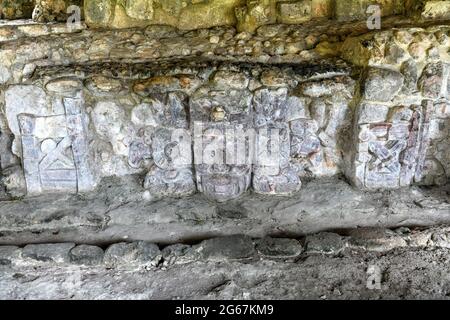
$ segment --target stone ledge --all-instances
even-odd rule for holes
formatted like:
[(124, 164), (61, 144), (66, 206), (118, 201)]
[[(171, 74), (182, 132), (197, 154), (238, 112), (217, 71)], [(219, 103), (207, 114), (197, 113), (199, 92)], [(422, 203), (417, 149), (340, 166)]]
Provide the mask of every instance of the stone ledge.
[(146, 241), (163, 244), (170, 244), (226, 235), (243, 234), (255, 238), (261, 238), (266, 236), (295, 238), (321, 231), (375, 226), (392, 228), (404, 226), (428, 226), (450, 222), (449, 186), (422, 189), (418, 187), (380, 193), (368, 193), (355, 190), (342, 180), (334, 179), (321, 179), (306, 183), (300, 192), (290, 197), (268, 197), (249, 194), (239, 199), (222, 204), (211, 202), (199, 194), (181, 199), (168, 198), (151, 200), (144, 200), (145, 193), (139, 181), (126, 177), (106, 180), (95, 193), (75, 196), (65, 195), (47, 195), (16, 201), (0, 201), (0, 245), (20, 245), (34, 243), (70, 242), (93, 244), (105, 244), (124, 241)]
[(233, 261), (245, 263), (262, 259), (289, 262), (293, 262), (311, 255), (337, 255), (360, 251), (385, 253), (400, 248), (416, 248), (425, 249), (450, 248), (449, 227), (444, 226), (426, 229), (401, 227), (394, 230), (379, 228), (360, 228), (340, 231), (340, 233), (324, 232), (307, 236), (299, 239), (277, 238), (266, 237), (261, 239), (253, 239), (247, 236), (235, 235), (208, 239), (194, 245), (182, 244), (176, 244), (163, 247), (159, 247), (155, 244), (143, 241), (114, 243), (104, 250), (99, 246), (69, 243), (40, 244), (28, 245), (22, 248), (15, 246), (0, 246), (0, 265), (21, 267), (63, 265), (94, 266), (102, 265), (107, 268), (128, 269), (160, 269), (164, 270), (175, 265), (206, 261), (216, 262), (225, 261)]

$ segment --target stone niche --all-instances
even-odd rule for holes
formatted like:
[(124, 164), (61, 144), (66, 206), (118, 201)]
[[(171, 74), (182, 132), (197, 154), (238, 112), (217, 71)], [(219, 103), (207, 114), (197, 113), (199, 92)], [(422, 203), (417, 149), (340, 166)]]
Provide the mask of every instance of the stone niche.
[[(140, 174), (145, 178), (143, 183), (153, 196), (180, 196), (200, 192), (214, 200), (223, 201), (235, 198), (250, 190), (258, 193), (287, 195), (300, 190), (302, 180), (325, 176), (332, 176), (343, 172), (343, 147), (350, 129), (352, 116), (349, 105), (355, 88), (355, 81), (349, 76), (347, 68), (323, 66), (322, 71), (311, 73), (308, 66), (263, 66), (259, 65), (206, 63), (190, 64), (181, 62), (161, 70), (142, 65), (99, 65), (94, 68), (43, 69), (36, 72), (35, 79), (28, 84), (10, 85), (5, 92), (5, 112), (10, 129), (14, 136), (13, 151), (22, 161), (28, 194), (57, 191), (70, 192), (81, 192), (92, 189), (102, 177), (118, 175)], [(230, 160), (243, 154), (247, 157), (254, 148), (257, 159), (273, 158), (277, 161)], [(243, 144), (229, 150), (225, 147), (244, 135)], [(277, 141), (271, 141), (274, 132)]]

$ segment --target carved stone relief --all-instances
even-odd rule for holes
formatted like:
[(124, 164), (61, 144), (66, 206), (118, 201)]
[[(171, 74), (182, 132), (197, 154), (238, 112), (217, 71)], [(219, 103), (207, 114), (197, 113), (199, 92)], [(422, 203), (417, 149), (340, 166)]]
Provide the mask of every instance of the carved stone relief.
[(28, 194), (35, 194), (58, 191), (69, 192), (83, 192), (91, 190), (95, 187), (95, 180), (89, 164), (89, 154), (85, 120), (81, 110), (82, 98), (64, 98), (65, 114), (43, 117), (30, 114), (19, 114), (18, 118), (21, 134), (23, 157), (23, 163)]

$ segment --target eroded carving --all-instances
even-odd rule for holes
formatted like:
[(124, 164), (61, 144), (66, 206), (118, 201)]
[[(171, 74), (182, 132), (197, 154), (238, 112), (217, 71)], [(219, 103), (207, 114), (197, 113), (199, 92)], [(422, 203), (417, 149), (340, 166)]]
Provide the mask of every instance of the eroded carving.
[(44, 117), (27, 114), (20, 114), (18, 118), (21, 131), (24, 170), (28, 194), (36, 194), (50, 191), (83, 192), (91, 190), (95, 187), (95, 180), (90, 167), (85, 122), (81, 110), (82, 98), (65, 98), (64, 103), (66, 114)]

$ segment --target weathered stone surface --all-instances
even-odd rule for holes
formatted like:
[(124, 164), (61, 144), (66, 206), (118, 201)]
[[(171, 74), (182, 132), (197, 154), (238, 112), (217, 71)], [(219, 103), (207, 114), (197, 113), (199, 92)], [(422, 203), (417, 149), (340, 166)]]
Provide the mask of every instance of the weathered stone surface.
[(380, 123), (384, 122), (387, 118), (388, 113), (389, 109), (386, 105), (369, 103), (365, 103), (360, 106), (359, 124), (368, 123)]
[(100, 27), (108, 25), (112, 18), (114, 13), (114, 7), (113, 3), (109, 0), (84, 0), (85, 15), (86, 21), (90, 26), (95, 27)]
[(10, 265), (14, 263), (20, 259), (20, 257), (21, 251), (19, 247), (13, 246), (0, 246), (0, 266)]
[[(331, 299), (335, 300), (366, 299), (444, 299), (447, 286), (441, 279), (448, 276), (448, 248), (434, 246), (433, 241), (425, 241), (426, 245), (420, 249), (413, 245), (398, 248), (382, 253), (360, 250), (346, 250), (337, 255), (310, 255), (294, 261), (257, 259), (244, 263), (232, 260), (224, 260), (219, 263), (208, 260), (199, 260), (188, 263), (169, 265), (139, 273), (129, 267), (108, 269), (104, 265), (86, 266), (81, 268), (70, 265), (43, 264), (11, 264), (1, 266), (0, 280), (3, 289), (0, 293), (0, 299), (177, 299), (208, 299), (225, 300), (246, 298), (255, 300), (274, 299)], [(367, 285), (372, 279), (367, 271), (373, 267), (381, 273), (380, 290), (367, 289)], [(433, 235), (443, 234), (449, 230), (412, 230), (410, 237), (429, 239)]]
[[(112, 243), (107, 264), (100, 263), (101, 248), (81, 246), (72, 248), (69, 262), (55, 268), (89, 269), (86, 264), (93, 263), (93, 269), (116, 274), (115, 268), (159, 267), (161, 272), (181, 264), (219, 263), (223, 268), (206, 288), (230, 293), (237, 288), (229, 275), (229, 263), (251, 262), (246, 272), (252, 273), (252, 257), (273, 265), (272, 258), (297, 260), (301, 264), (321, 258), (309, 252), (339, 252), (343, 258), (349, 253), (336, 249), (316, 249), (310, 237), (307, 254), (298, 259), (299, 241), (277, 237), (297, 237), (317, 231), (370, 226), (426, 225), (448, 221), (449, 123), (449, 28), (422, 21), (420, 29), (410, 17), (383, 18), (383, 30), (367, 33), (365, 17), (358, 23), (339, 23), (322, 19), (299, 26), (272, 23), (280, 17), (280, 5), (308, 8), (308, 19), (323, 18), (328, 1), (284, 1), (277, 6), (271, 1), (214, 2), (153, 1), (116, 1), (99, 26), (127, 29), (70, 31), (65, 25), (5, 22), (0, 25), (1, 61), (0, 129), (8, 136), (0, 145), (1, 199), (24, 195), (24, 175), (28, 184), (28, 194), (39, 193), (36, 198), (0, 202), (0, 243), (20, 244), (60, 242), (91, 243)], [(232, 138), (219, 136), (228, 129), (239, 131), (238, 137), (247, 137), (245, 131), (280, 130), (281, 138), (262, 137), (257, 156), (264, 158), (264, 152), (278, 150), (276, 165), (249, 162), (240, 164), (226, 162), (234, 156), (228, 152), (216, 158), (223, 163), (202, 163), (196, 152), (215, 158), (214, 139), (231, 144)], [(404, 241), (427, 247), (433, 243), (446, 248), (449, 239), (439, 234), (414, 238), (414, 231), (399, 231), (395, 234), (353, 239), (352, 251), (403, 250)], [(117, 242), (147, 240), (164, 245), (242, 233), (254, 239), (270, 235), (277, 239), (256, 240), (258, 255), (246, 237), (232, 252), (218, 245), (229, 240), (209, 240), (198, 245), (168, 247), (148, 265), (134, 242), (116, 250)], [(194, 30), (200, 26), (225, 25), (234, 26), (238, 20), (256, 34), (221, 27), (184, 32), (168, 26), (146, 27), (159, 22)], [(171, 134), (180, 128), (187, 140), (204, 138), (180, 151)], [(68, 193), (90, 190), (97, 175), (108, 178), (98, 191), (75, 196)], [(353, 189), (341, 179), (316, 180), (320, 177), (346, 175), (358, 188)], [(26, 268), (43, 265), (41, 260), (18, 258)], [(5, 277), (26, 283), (32, 276)], [(192, 155), (180, 168), (174, 161)], [(203, 193), (180, 199), (170, 198), (196, 192)], [(40, 195), (52, 191), (65, 191), (63, 195)], [(254, 146), (250, 140), (243, 153), (249, 153)], [(195, 122), (203, 122), (203, 130), (196, 131)], [(409, 187), (414, 183), (441, 187)], [(18, 266), (12, 259), (6, 260), (11, 269)], [(357, 189), (382, 191), (368, 194)]]
[(443, 93), (443, 81), (446, 74), (446, 67), (443, 63), (439, 62), (440, 63), (431, 63), (426, 66), (419, 80), (419, 87), (425, 97), (435, 99), (439, 98)]
[(440, 0), (442, 1), (426, 1), (422, 10), (421, 15), (423, 18), (433, 20), (446, 20), (450, 19), (450, 4), (448, 1), (444, 1)]
[(76, 79), (67, 78), (63, 78), (61, 79), (57, 79), (50, 81), (46, 84), (46, 89), (49, 91), (61, 94), (65, 94), (71, 96), (76, 92), (82, 89), (82, 87), (81, 82)]
[(281, 23), (302, 23), (308, 21), (312, 18), (312, 8), (313, 0), (304, 0), (302, 1), (280, 2), (277, 5), (278, 21)]
[(305, 240), (306, 252), (310, 254), (316, 253), (325, 254), (337, 254), (346, 248), (347, 244), (347, 240), (339, 235), (334, 233), (323, 232), (315, 235), (307, 236)]
[(256, 244), (256, 248), (259, 253), (265, 257), (270, 258), (283, 259), (296, 258), (302, 253), (303, 249), (301, 245), (297, 240), (292, 239), (274, 238), (269, 237), (259, 240)]
[(29, 259), (45, 263), (66, 263), (70, 262), (70, 254), (71, 249), (75, 247), (75, 243), (62, 243), (60, 244), (31, 244), (24, 247), (22, 251), (22, 256)]
[(403, 91), (408, 94), (412, 93), (417, 89), (418, 73), (417, 66), (413, 59), (411, 59), (406, 61), (402, 64), (401, 71), (404, 77), (404, 86), (402, 90)]
[(431, 20), (445, 20), (448, 5), (446, 1), (427, 1), (424, 6), (413, 5), (409, 2), (404, 2), (396, 0), (379, 0), (375, 1), (361, 0), (343, 0), (336, 4), (331, 0), (285, 0), (281, 1), (265, 0), (214, 0), (194, 2), (184, 2), (177, 0), (130, 0), (116, 3), (111, 0), (104, 0), (101, 4), (102, 10), (97, 9), (89, 0), (85, 5), (85, 12), (90, 26), (103, 27), (123, 28), (162, 24), (175, 26), (181, 29), (189, 30), (227, 25), (233, 26), (237, 25), (238, 31), (254, 32), (258, 27), (272, 24), (276, 22), (281, 23), (300, 24), (313, 19), (321, 19), (330, 18), (340, 21), (364, 21), (376, 12), (369, 9), (374, 5), (379, 5), (381, 16), (402, 15), (408, 15), (415, 16), (419, 8), (423, 18)]
[(386, 102), (391, 100), (400, 90), (403, 85), (404, 80), (403, 76), (399, 73), (391, 70), (376, 68), (369, 68), (366, 73), (364, 81), (362, 83), (362, 96), (368, 100)]
[(4, 19), (27, 19), (31, 18), (34, 7), (34, 0), (2, 0), (0, 3), (0, 7), (1, 17)]
[(0, 201), (0, 234), (0, 244), (16, 244), (62, 242), (100, 243), (141, 240), (164, 244), (192, 241), (193, 238), (240, 234), (246, 234), (253, 238), (285, 234), (298, 238), (305, 235), (327, 230), (346, 229), (378, 225), (382, 227), (397, 227), (407, 225), (422, 225), (426, 226), (448, 223), (450, 210), (447, 198), (448, 186), (425, 188), (416, 187), (401, 189), (394, 192), (373, 193), (358, 191), (343, 180), (333, 178), (313, 180), (305, 184), (298, 194), (294, 194), (290, 197), (262, 197), (249, 194), (231, 202), (220, 204), (208, 200), (200, 194), (178, 199), (170, 198), (156, 199), (152, 201), (143, 200), (142, 179), (122, 177), (104, 181), (97, 192), (92, 192), (82, 196), (58, 195), (43, 195), (23, 201)]
[(173, 244), (175, 245), (170, 245), (166, 247), (162, 250), (163, 265), (166, 267), (175, 264), (183, 264), (188, 263), (194, 261), (198, 257), (196, 253), (192, 247), (188, 245), (182, 244)]
[(340, 21), (357, 20), (361, 20), (365, 19), (375, 12), (368, 12), (369, 5), (379, 5), (382, 16), (394, 15), (399, 14), (403, 14), (405, 9), (403, 1), (391, 0), (378, 0), (374, 1), (366, 0), (342, 0), (336, 2), (336, 6), (335, 10), (336, 18)]
[(273, 23), (276, 21), (276, 9), (274, 1), (266, 0), (257, 0), (255, 1), (248, 1), (246, 6), (239, 7), (235, 9), (235, 13), (238, 21), (237, 26), (238, 31), (254, 32), (257, 28), (263, 25)]
[(158, 167), (154, 166), (148, 172), (144, 182), (144, 188), (150, 192), (150, 195), (159, 196), (175, 196), (175, 197), (191, 195), (197, 191), (194, 179), (194, 175), (191, 168), (183, 168), (175, 170), (165, 170)]
[(222, 70), (215, 73), (212, 80), (214, 85), (218, 89), (230, 89), (243, 90), (247, 88), (249, 81), (245, 74), (236, 72)]
[(254, 258), (256, 251), (252, 239), (246, 236), (236, 235), (225, 237), (212, 239), (203, 241), (201, 244), (194, 246), (194, 250), (200, 253), (204, 259), (213, 260), (222, 260), (226, 259), (233, 260), (246, 260)]
[(4, 169), (2, 169), (2, 173), (1, 184), (5, 186), (8, 194), (15, 198), (19, 198), (25, 196), (27, 193), (27, 188), (24, 174), (22, 166), (15, 165)]
[(9, 127), (12, 133), (16, 136), (20, 136), (20, 129), (18, 121), (18, 115), (22, 113), (33, 114), (37, 116), (45, 116), (49, 114), (45, 104), (46, 102), (46, 94), (40, 87), (33, 85), (15, 85), (8, 88), (5, 93), (5, 112)]
[(81, 265), (97, 265), (102, 263), (103, 259), (104, 252), (100, 247), (89, 245), (78, 245), (70, 250), (70, 262)]
[(276, 90), (262, 89), (255, 92), (254, 100), (253, 102), (255, 110), (256, 115), (255, 120), (255, 126), (258, 127), (269, 125), (272, 125), (276, 123), (284, 122), (286, 118), (287, 108), (286, 103), (287, 95), (287, 91), (284, 87)]
[(130, 243), (119, 243), (111, 245), (105, 252), (104, 257), (104, 263), (109, 266), (128, 265), (134, 265), (148, 267), (152, 267), (156, 266), (159, 262), (161, 258), (161, 253), (157, 245), (150, 243), (142, 241)]
[(81, 15), (83, 11), (82, 7), (83, 1), (81, 0), (35, 0), (35, 5), (32, 16), (33, 20), (39, 22), (44, 22), (61, 21), (66, 22), (73, 12), (68, 10), (70, 6), (78, 6), (77, 13), (81, 20)]
[(129, 17), (136, 19), (145, 20), (149, 20), (153, 19), (154, 12), (153, 5), (153, 1), (141, 0), (127, 0), (125, 6), (126, 12)]
[(396, 233), (388, 229), (366, 228), (352, 230), (349, 234), (350, 234), (349, 247), (354, 248), (359, 248), (372, 251), (376, 251), (383, 252), (391, 250), (395, 248), (407, 246), (406, 240)]
[(46, 191), (85, 192), (94, 188), (96, 183), (94, 176), (91, 170), (87, 146), (86, 129), (85, 119), (81, 113), (80, 105), (83, 101), (79, 99), (65, 98), (66, 115), (46, 117), (36, 117), (24, 114), (19, 114), (19, 119), (21, 131), (25, 178), (27, 183), (27, 194), (38, 194)]

